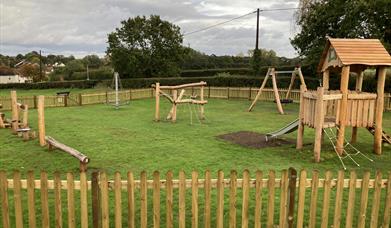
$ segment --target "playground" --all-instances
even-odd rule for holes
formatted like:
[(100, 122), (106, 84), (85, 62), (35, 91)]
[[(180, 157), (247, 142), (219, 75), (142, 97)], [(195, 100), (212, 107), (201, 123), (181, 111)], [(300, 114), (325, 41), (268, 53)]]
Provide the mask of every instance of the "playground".
[[(0, 115), (0, 171), (0, 190), (2, 202), (2, 219), (5, 228), (9, 223), (8, 188), (14, 188), (15, 223), (23, 223), (21, 189), (27, 189), (27, 199), (29, 224), (36, 224), (35, 211), (35, 189), (41, 188), (42, 224), (49, 224), (48, 190), (54, 190), (55, 210), (55, 223), (60, 227), (62, 223), (61, 189), (67, 189), (67, 223), (75, 225), (75, 189), (80, 190), (80, 222), (84, 228), (91, 222), (96, 226), (110, 227), (110, 217), (114, 217), (116, 227), (121, 227), (123, 222), (122, 210), (123, 190), (127, 189), (128, 223), (133, 228), (135, 223), (145, 228), (152, 219), (155, 228), (161, 225), (160, 211), (165, 212), (167, 227), (175, 224), (173, 210), (178, 211), (178, 225), (185, 228), (190, 222), (185, 206), (191, 204), (191, 225), (196, 228), (201, 217), (206, 227), (210, 227), (211, 220), (219, 228), (229, 219), (230, 226), (237, 223), (237, 188), (241, 188), (241, 227), (248, 227), (249, 222), (257, 227), (263, 223), (272, 228), (278, 215), (280, 227), (293, 227), (295, 214), (295, 191), (298, 186), (297, 226), (301, 228), (307, 219), (310, 228), (320, 223), (326, 228), (332, 222), (338, 228), (346, 214), (346, 226), (350, 227), (357, 222), (358, 227), (365, 227), (366, 222), (377, 228), (381, 216), (384, 228), (389, 226), (391, 198), (391, 176), (382, 180), (382, 173), (389, 173), (391, 158), (391, 140), (387, 132), (391, 132), (391, 113), (386, 111), (390, 104), (384, 92), (387, 65), (391, 66), (391, 59), (379, 40), (335, 39), (328, 38), (318, 69), (322, 76), (321, 85), (314, 90), (308, 89), (299, 65), (289, 72), (270, 67), (259, 88), (212, 88), (204, 81), (175, 85), (161, 85), (158, 81), (149, 88), (122, 91), (118, 73), (114, 73), (114, 92), (70, 95), (70, 91), (57, 91), (55, 96), (35, 95), (29, 98), (18, 98), (18, 91), (10, 90), (10, 98), (3, 99), (5, 109)], [(377, 92), (362, 92), (364, 70), (376, 67)], [(277, 81), (280, 74), (291, 74), (289, 88), (278, 88)], [(339, 75), (340, 90), (329, 90), (330, 74)], [(262, 201), (266, 201), (263, 188), (267, 188), (267, 218), (261, 216)], [(322, 196), (322, 215), (317, 214), (320, 189)], [(199, 193), (198, 188), (203, 188), (204, 202), (199, 204)], [(91, 194), (92, 216), (88, 211), (88, 194)], [(174, 194), (178, 193), (178, 208), (173, 208)], [(161, 195), (166, 198), (166, 208), (161, 210)], [(365, 54), (369, 47), (375, 50), (369, 59)], [(212, 212), (212, 195), (216, 200), (216, 213)], [(261, 170), (269, 170), (268, 179), (263, 179)], [(355, 87), (349, 86), (350, 76), (355, 76)], [(121, 181), (121, 173), (128, 172), (126, 181)], [(61, 174), (66, 172), (67, 182), (61, 182)], [(342, 169), (350, 171), (349, 179), (345, 178)], [(272, 88), (265, 88), (269, 77), (272, 81)], [(21, 181), (21, 174), (28, 170), (26, 180)], [(191, 187), (191, 203), (185, 192)], [(199, 205), (204, 209), (203, 217), (198, 215)], [(360, 198), (355, 197), (357, 187), (361, 188)], [(331, 171), (338, 171), (337, 179), (333, 179)], [(114, 198), (114, 213), (110, 212), (112, 205), (110, 198)], [(293, 88), (298, 77), (300, 90)], [(250, 203), (250, 194), (255, 197), (255, 205)], [(224, 215), (227, 210), (224, 205), (229, 203), (229, 216)], [(205, 172), (205, 179), (199, 179), (199, 172)], [(6, 175), (15, 169), (12, 180)], [(235, 170), (243, 170), (240, 180)], [(371, 208), (371, 216), (367, 214), (368, 201)], [(139, 201), (140, 214), (134, 213)], [(39, 175), (29, 170), (44, 170)], [(346, 202), (344, 194), (348, 194), (346, 209), (342, 202)], [(311, 187), (311, 198), (305, 196)], [(275, 206), (280, 204), (279, 212), (275, 213)], [(153, 213), (147, 212), (152, 202)], [(334, 218), (330, 214), (330, 208), (334, 208)], [(230, 180), (226, 179), (224, 174), (230, 173)], [(250, 207), (255, 216), (249, 216)], [(165, 180), (159, 178), (166, 172)], [(216, 195), (211, 193), (211, 189), (216, 189)], [(114, 189), (114, 197), (108, 193)], [(140, 198), (135, 197), (136, 188)], [(87, 173), (92, 177), (87, 182)], [(39, 91), (46, 95), (51, 92)], [(229, 188), (229, 196), (224, 188)], [(283, 170), (276, 174), (274, 170)], [(307, 170), (315, 170), (307, 174)]]
[[(313, 146), (314, 130), (306, 130), (304, 137), (304, 150), (296, 150), (295, 144), (267, 147), (257, 149), (245, 147), (217, 138), (221, 135), (243, 131), (265, 134), (279, 129), (297, 118), (299, 111), (299, 105), (294, 103), (284, 105), (285, 116), (279, 115), (273, 102), (259, 102), (252, 112), (246, 112), (251, 101), (243, 99), (208, 99), (209, 104), (205, 106), (205, 119), (200, 123), (193, 114), (193, 125), (190, 120), (190, 111), (186, 104), (179, 106), (177, 112), (177, 122), (173, 124), (164, 118), (159, 122), (154, 122), (154, 99), (133, 100), (128, 106), (122, 106), (118, 109), (108, 105), (91, 105), (60, 108), (45, 108), (46, 134), (87, 155), (91, 159), (87, 171), (104, 170), (111, 174), (115, 171), (126, 171), (131, 170), (135, 172), (159, 170), (163, 172), (173, 170), (175, 174), (182, 169), (189, 172), (193, 170), (207, 170), (216, 171), (220, 169), (228, 172), (232, 169), (254, 171), (258, 169), (283, 169), (291, 166), (296, 168), (317, 169), (321, 171), (343, 169), (330, 143), (325, 140), (320, 163), (313, 163)], [(0, 133), (1, 155), (0, 169), (5, 170), (45, 170), (51, 173), (57, 170), (78, 172), (79, 164), (75, 158), (58, 150), (49, 151), (47, 147), (41, 147), (37, 140), (24, 141), (20, 138), (11, 134), (10, 129), (2, 129)], [(364, 170), (389, 170), (391, 159), (391, 147), (385, 144), (382, 155), (373, 154), (373, 136), (364, 128), (360, 128), (356, 145), (364, 154), (372, 158), (374, 162), (358, 158), (361, 168), (347, 161), (348, 170), (356, 169), (360, 173)], [(38, 130), (37, 109), (30, 109), (29, 114), (30, 128)], [(384, 112), (383, 126), (386, 132), (391, 132), (391, 112)], [(172, 104), (163, 98), (160, 105), (162, 113), (168, 113)], [(280, 138), (295, 142), (297, 131), (285, 135)], [(10, 112), (5, 112), (6, 116), (10, 116)]]

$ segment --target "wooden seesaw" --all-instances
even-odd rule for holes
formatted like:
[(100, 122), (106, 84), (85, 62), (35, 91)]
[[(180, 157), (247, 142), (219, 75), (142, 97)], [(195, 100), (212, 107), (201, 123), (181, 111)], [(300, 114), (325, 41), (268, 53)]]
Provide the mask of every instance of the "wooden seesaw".
[[(204, 112), (204, 105), (208, 103), (208, 101), (204, 99), (204, 88), (207, 84), (206, 82), (202, 81), (197, 83), (191, 83), (173, 86), (161, 86), (160, 83), (153, 84), (152, 87), (155, 88), (155, 121), (160, 121), (160, 96), (163, 96), (169, 100), (172, 105), (171, 109), (167, 116), (166, 120), (171, 120), (173, 123), (176, 122), (177, 116), (177, 105), (180, 104), (186, 104), (184, 103), (200, 105), (200, 119), (205, 119)], [(185, 89), (190, 87), (200, 87), (200, 100), (196, 100), (197, 96), (193, 95), (186, 99), (183, 98), (185, 94)], [(162, 90), (170, 90), (169, 94)], [(178, 94), (178, 90), (182, 90)]]

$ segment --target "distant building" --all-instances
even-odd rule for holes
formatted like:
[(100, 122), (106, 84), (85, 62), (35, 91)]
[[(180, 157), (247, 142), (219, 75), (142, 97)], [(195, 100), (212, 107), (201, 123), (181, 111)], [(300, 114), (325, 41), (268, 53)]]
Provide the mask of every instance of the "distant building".
[(0, 84), (15, 83), (22, 83), (31, 82), (31, 79), (24, 77), (18, 74), (16, 70), (15, 72), (15, 69), (7, 67), (8, 66), (0, 66)]
[(16, 75), (0, 75), (0, 84), (15, 83), (24, 83), (32, 81), (28, 78), (15, 74)]

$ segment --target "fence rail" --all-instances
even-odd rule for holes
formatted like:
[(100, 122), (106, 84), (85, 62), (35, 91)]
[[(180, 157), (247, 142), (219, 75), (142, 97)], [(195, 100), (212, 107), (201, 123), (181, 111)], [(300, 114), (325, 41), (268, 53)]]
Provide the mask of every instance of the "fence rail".
[[(67, 97), (61, 96), (45, 96), (45, 107), (57, 107), (78, 106), (92, 104), (103, 104), (113, 102), (115, 98), (115, 93), (111, 91), (110, 92), (79, 94), (71, 94)], [(206, 98), (236, 99), (247, 99), (251, 100), (255, 98), (258, 88), (240, 87), (205, 87), (204, 93)], [(149, 98), (154, 98), (154, 90), (151, 88), (147, 88), (143, 89), (133, 89), (121, 91), (118, 96), (122, 100), (131, 100)], [(28, 104), (29, 108), (37, 108), (37, 96), (19, 96), (18, 101), (24, 104)], [(274, 101), (275, 97), (272, 89), (264, 89), (259, 99), (266, 101)], [(11, 101), (10, 97), (0, 97), (0, 102), (3, 106), (3, 110), (11, 110)], [(289, 96), (294, 102), (299, 102), (300, 98), (300, 90), (292, 90)], [(391, 110), (391, 94), (385, 94), (384, 106), (384, 110)], [(191, 88), (186, 91), (186, 95), (195, 94), (199, 93), (199, 88)], [(280, 89), (279, 91), (280, 97), (285, 97), (288, 89)]]
[(349, 178), (345, 179), (345, 173), (340, 170), (334, 178), (332, 172), (326, 171), (322, 179), (316, 170), (309, 173), (303, 169), (298, 174), (291, 168), (280, 173), (273, 171), (266, 173), (259, 171), (252, 174), (246, 170), (240, 175), (234, 170), (227, 175), (219, 171), (214, 179), (209, 171), (202, 173), (194, 172), (186, 175), (184, 171), (179, 172), (178, 179), (174, 179), (174, 174), (170, 170), (164, 177), (157, 171), (153, 172), (151, 181), (147, 179), (147, 173), (142, 171), (137, 181), (131, 171), (123, 179), (118, 171), (111, 180), (105, 172), (93, 172), (89, 181), (85, 172), (79, 174), (80, 179), (76, 181), (73, 173), (66, 173), (66, 180), (62, 180), (59, 172), (53, 173), (54, 180), (48, 180), (48, 173), (41, 171), (39, 180), (35, 180), (35, 172), (27, 172), (26, 179), (21, 178), (22, 174), (18, 171), (8, 174), (0, 170), (0, 185), (1, 217), (3, 227), (22, 227), (24, 223), (30, 227), (49, 227), (51, 223), (58, 227), (66, 224), (70, 227), (121, 227), (126, 225), (130, 227), (224, 227), (276, 227), (369, 227), (389, 227), (391, 214), (391, 172), (385, 180), (379, 170), (371, 180), (370, 173), (365, 171), (360, 180), (355, 171), (350, 172)]

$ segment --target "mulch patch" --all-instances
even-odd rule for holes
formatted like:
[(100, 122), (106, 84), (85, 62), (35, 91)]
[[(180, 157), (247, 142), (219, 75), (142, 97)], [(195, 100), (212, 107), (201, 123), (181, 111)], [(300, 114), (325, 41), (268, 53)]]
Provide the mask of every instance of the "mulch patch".
[(270, 147), (278, 147), (284, 145), (290, 145), (295, 144), (295, 142), (291, 140), (286, 140), (279, 138), (270, 139), (266, 141), (265, 135), (260, 133), (245, 131), (238, 131), (240, 132), (235, 132), (221, 135), (217, 136), (217, 138), (225, 140), (235, 144), (250, 148), (257, 148), (255, 149)]

